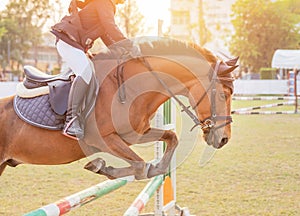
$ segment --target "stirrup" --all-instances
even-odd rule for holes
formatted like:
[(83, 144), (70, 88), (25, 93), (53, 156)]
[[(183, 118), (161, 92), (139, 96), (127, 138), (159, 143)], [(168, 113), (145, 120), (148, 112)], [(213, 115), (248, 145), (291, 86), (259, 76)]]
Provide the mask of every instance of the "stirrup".
[(79, 141), (81, 139), (77, 137), (75, 133), (75, 135), (68, 134), (68, 130), (72, 124), (76, 119), (77, 118), (76, 116), (72, 118), (67, 124), (64, 128), (62, 132), (63, 135), (69, 138)]
[(69, 134), (65, 131), (63, 131), (62, 134), (67, 137), (77, 141), (81, 140), (79, 138)]

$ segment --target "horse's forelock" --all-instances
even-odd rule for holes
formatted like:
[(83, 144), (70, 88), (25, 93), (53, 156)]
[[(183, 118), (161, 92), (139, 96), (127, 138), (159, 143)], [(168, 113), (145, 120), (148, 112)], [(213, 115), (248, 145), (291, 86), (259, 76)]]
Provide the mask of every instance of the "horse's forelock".
[[(238, 67), (238, 65), (231, 66), (227, 64), (228, 63), (222, 61), (219, 65), (218, 71), (217, 72), (218, 82), (219, 82), (230, 89), (231, 93), (233, 93), (234, 87), (233, 83), (234, 79), (232, 72), (232, 71)], [(210, 77), (211, 79), (213, 75), (213, 72), (217, 64), (215, 63), (212, 65), (213, 69), (211, 70)]]

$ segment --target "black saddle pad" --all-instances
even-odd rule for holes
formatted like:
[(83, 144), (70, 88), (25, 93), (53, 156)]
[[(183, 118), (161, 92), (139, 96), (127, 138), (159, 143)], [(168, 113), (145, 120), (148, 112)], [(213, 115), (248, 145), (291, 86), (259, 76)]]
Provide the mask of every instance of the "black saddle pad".
[(62, 129), (64, 125), (65, 116), (56, 114), (52, 109), (49, 100), (49, 95), (47, 94), (48, 95), (44, 95), (33, 98), (23, 98), (16, 96), (15, 95), (14, 102), (14, 108), (16, 113), (21, 119), (30, 124), (39, 127), (52, 130), (62, 130)]

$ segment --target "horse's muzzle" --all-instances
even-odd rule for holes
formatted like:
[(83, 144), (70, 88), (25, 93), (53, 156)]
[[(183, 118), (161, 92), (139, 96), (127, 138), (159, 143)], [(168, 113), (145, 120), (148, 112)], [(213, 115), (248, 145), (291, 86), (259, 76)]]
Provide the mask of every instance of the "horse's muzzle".
[(215, 130), (209, 130), (204, 132), (204, 139), (208, 145), (210, 145), (217, 149), (219, 149), (223, 147), (224, 145), (228, 143), (229, 139), (227, 135), (225, 134), (220, 134)]

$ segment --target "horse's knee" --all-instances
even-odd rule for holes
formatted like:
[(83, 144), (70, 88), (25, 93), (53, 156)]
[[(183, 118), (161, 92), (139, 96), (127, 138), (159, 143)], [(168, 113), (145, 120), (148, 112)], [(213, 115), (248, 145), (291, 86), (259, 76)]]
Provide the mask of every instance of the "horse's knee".
[(166, 130), (163, 136), (163, 139), (165, 140), (162, 140), (167, 142), (168, 146), (172, 147), (176, 147), (178, 144), (178, 139), (176, 133), (172, 132), (174, 131), (168, 130), (167, 132)]

